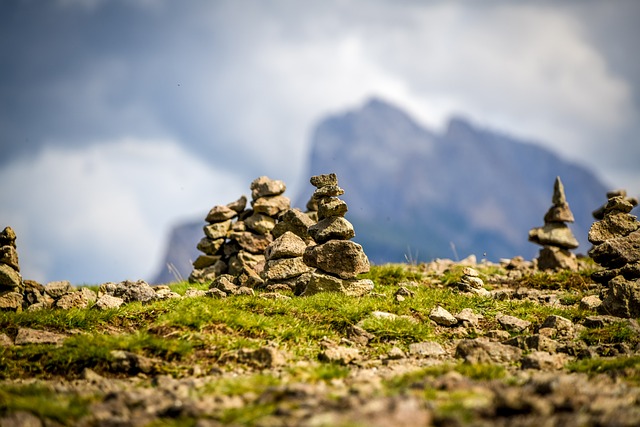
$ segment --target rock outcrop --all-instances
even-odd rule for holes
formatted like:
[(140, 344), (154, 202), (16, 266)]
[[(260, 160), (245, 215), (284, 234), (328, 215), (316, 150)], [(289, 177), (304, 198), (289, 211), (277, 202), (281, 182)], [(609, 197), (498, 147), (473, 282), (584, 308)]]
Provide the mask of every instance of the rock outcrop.
[(598, 308), (602, 313), (628, 318), (640, 318), (640, 222), (630, 212), (637, 203), (636, 199), (626, 197), (626, 192), (622, 191), (608, 193), (609, 200), (604, 207), (594, 211), (594, 217), (601, 219), (592, 225), (588, 237), (593, 246), (589, 253), (592, 259), (605, 269), (594, 273), (592, 277), (595, 281), (606, 286), (602, 296), (602, 303)]
[(552, 201), (552, 205), (544, 216), (544, 226), (531, 229), (529, 233), (529, 241), (536, 243), (543, 246), (539, 253), (537, 260), (539, 269), (544, 270), (548, 269), (555, 270), (562, 269), (577, 270), (578, 266), (576, 256), (569, 250), (577, 248), (579, 244), (572, 232), (566, 224), (566, 222), (574, 222), (574, 217), (566, 200), (564, 189), (560, 177), (556, 177)]
[(355, 234), (353, 226), (344, 216), (348, 209), (346, 203), (338, 197), (345, 192), (338, 185), (337, 175), (330, 173), (311, 177), (310, 182), (316, 189), (312, 197), (318, 204), (318, 222), (308, 229), (309, 235), (318, 244), (307, 247), (304, 253), (303, 258), (306, 265), (315, 269), (302, 295), (312, 295), (319, 292), (328, 291), (339, 292), (355, 296), (359, 296), (369, 293), (373, 288), (373, 282), (368, 279), (357, 279), (358, 274), (368, 272), (370, 267), (369, 261), (361, 245), (351, 241)]

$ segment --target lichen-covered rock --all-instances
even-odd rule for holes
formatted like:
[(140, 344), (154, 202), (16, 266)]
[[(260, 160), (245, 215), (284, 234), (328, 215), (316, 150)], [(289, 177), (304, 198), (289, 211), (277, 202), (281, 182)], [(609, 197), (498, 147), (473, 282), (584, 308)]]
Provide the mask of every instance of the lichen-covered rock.
[(268, 260), (262, 273), (263, 278), (268, 281), (275, 281), (287, 279), (309, 272), (312, 269), (303, 261), (302, 257), (295, 257), (291, 258), (283, 258)]
[(267, 260), (272, 260), (280, 258), (297, 257), (302, 257), (307, 247), (307, 246), (304, 240), (297, 235), (289, 231), (288, 231), (275, 239), (265, 250), (265, 256)]
[(22, 284), (22, 278), (20, 274), (8, 265), (0, 264), (0, 293), (5, 292), (17, 291), (21, 290)]
[(153, 301), (157, 299), (156, 293), (152, 287), (142, 280), (135, 281), (126, 281), (115, 283), (110, 282), (100, 285), (98, 293), (98, 298), (106, 294), (117, 297), (122, 298), (124, 302), (130, 302), (137, 301), (145, 303)]
[(0, 295), (0, 311), (10, 311), (17, 312), (22, 311), (23, 301), (23, 294), (16, 292), (6, 292)]
[(600, 311), (612, 315), (625, 318), (636, 318), (640, 317), (640, 279), (632, 280), (628, 280), (621, 276), (617, 276), (608, 282), (608, 289), (600, 307)]
[(640, 230), (636, 230), (628, 235), (609, 239), (603, 243), (593, 247), (589, 252), (590, 257), (596, 262), (604, 267), (617, 268), (621, 267), (627, 264), (634, 263), (640, 261)]
[(309, 235), (319, 244), (335, 239), (342, 240), (349, 240), (355, 236), (355, 232), (352, 224), (344, 218), (339, 216), (332, 216), (320, 220), (319, 222), (309, 227)]

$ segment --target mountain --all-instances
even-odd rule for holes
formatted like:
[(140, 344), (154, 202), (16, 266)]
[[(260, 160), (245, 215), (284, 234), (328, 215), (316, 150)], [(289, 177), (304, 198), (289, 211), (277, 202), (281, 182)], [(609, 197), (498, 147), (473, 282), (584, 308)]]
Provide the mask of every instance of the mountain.
[[(461, 258), (471, 254), (493, 260), (521, 255), (529, 259), (535, 257), (539, 248), (528, 241), (528, 229), (543, 225), (543, 216), (550, 205), (555, 176), (561, 176), (576, 221), (571, 227), (582, 245), (578, 250), (585, 252), (590, 247), (586, 237), (592, 221), (591, 212), (605, 201), (606, 187), (585, 167), (566, 161), (539, 145), (499, 133), (476, 127), (462, 117), (451, 118), (444, 134), (438, 134), (421, 126), (402, 110), (379, 99), (372, 99), (360, 109), (329, 117), (318, 124), (313, 135), (308, 175), (333, 172), (338, 175), (340, 186), (345, 189), (344, 199), (350, 208), (347, 218), (354, 224), (357, 240), (373, 262), (405, 261), (405, 257), (425, 261), (438, 257)], [(311, 195), (310, 189), (296, 200), (299, 205)]]
[[(585, 252), (590, 248), (586, 235), (592, 222), (591, 212), (604, 203), (607, 189), (594, 174), (584, 167), (567, 161), (537, 144), (504, 134), (477, 127), (462, 117), (451, 118), (444, 133), (437, 133), (420, 125), (402, 110), (380, 99), (371, 99), (359, 109), (327, 117), (318, 124), (313, 132), (307, 176), (335, 172), (345, 193), (342, 197), (349, 206), (348, 219), (354, 224), (357, 240), (374, 263), (430, 260), (434, 258), (463, 258), (471, 254), (494, 261), (519, 255), (532, 260), (540, 248), (527, 240), (529, 228), (543, 225), (544, 214), (550, 206), (555, 177), (560, 175), (576, 222), (570, 225), (581, 245), (578, 251)], [(203, 221), (177, 226), (172, 232), (162, 270), (152, 282), (163, 283), (175, 279), (165, 266), (172, 264), (184, 278), (191, 272), (190, 260), (197, 258), (196, 244), (202, 236)], [(305, 190), (294, 199), (294, 206), (304, 207), (313, 190), (309, 183)]]

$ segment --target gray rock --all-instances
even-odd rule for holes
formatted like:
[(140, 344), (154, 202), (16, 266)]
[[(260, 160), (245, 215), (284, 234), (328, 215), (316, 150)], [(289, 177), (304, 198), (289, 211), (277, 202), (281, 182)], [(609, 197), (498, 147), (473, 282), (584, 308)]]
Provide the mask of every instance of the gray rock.
[[(252, 267), (245, 265), (238, 276), (237, 281), (240, 287), (256, 288), (263, 287), (264, 281), (256, 271)], [(237, 291), (240, 292), (240, 290)]]
[(545, 351), (535, 351), (524, 356), (521, 360), (521, 365), (522, 369), (551, 370), (559, 370), (563, 368), (566, 361), (566, 355), (559, 353), (552, 354)]
[(14, 231), (11, 227), (7, 226), (3, 230), (0, 234), (0, 247), (5, 246), (11, 246), (15, 248), (16, 246), (15, 241), (16, 243), (16, 235)]
[(252, 193), (252, 199), (256, 200), (263, 197), (280, 195), (286, 191), (286, 186), (284, 182), (280, 180), (272, 180), (266, 176), (262, 176), (257, 178), (250, 184), (250, 188)]
[(344, 190), (336, 185), (330, 185), (317, 188), (312, 195), (312, 199), (318, 200), (329, 197), (336, 197), (344, 194)]
[(527, 331), (532, 322), (523, 320), (513, 316), (501, 314), (496, 315), (496, 319), (503, 328), (508, 331), (512, 331), (520, 333)]
[(297, 235), (289, 231), (287, 231), (273, 241), (265, 250), (265, 256), (267, 260), (272, 260), (280, 258), (298, 257), (302, 257), (307, 247), (305, 241)]
[(211, 239), (207, 237), (203, 237), (197, 244), (197, 249), (204, 253), (204, 254), (213, 256), (216, 255), (225, 242), (225, 238), (215, 239)]
[(541, 270), (564, 270), (577, 271), (578, 267), (578, 262), (575, 254), (565, 249), (553, 246), (544, 246), (540, 251), (537, 259), (538, 263), (538, 268)]
[(6, 265), (10, 267), (17, 272), (21, 271), (20, 270), (17, 251), (15, 247), (8, 245), (0, 247), (0, 264)]
[(332, 240), (320, 245), (312, 246), (307, 248), (304, 254), (304, 262), (308, 265), (339, 276), (344, 279), (349, 279), (354, 278), (359, 274), (364, 273), (369, 271), (370, 267), (369, 261), (362, 248), (362, 246), (354, 242), (345, 240)]
[(280, 213), (290, 209), (290, 199), (285, 196), (280, 195), (278, 196), (262, 197), (252, 202), (252, 205), (254, 212), (270, 216), (275, 217)]
[(194, 288), (189, 288), (185, 291), (184, 296), (185, 298), (204, 297), (206, 292), (203, 290), (198, 289)]
[(226, 298), (227, 294), (219, 289), (215, 288), (212, 288), (205, 292), (205, 296), (215, 298)]
[(208, 238), (213, 240), (222, 239), (226, 238), (228, 236), (233, 220), (227, 220), (206, 225), (203, 228), (205, 234)]
[(341, 346), (327, 348), (318, 355), (318, 360), (345, 365), (349, 364), (356, 361), (360, 359), (360, 353), (357, 348)]
[(199, 255), (193, 263), (193, 267), (196, 269), (201, 269), (212, 266), (213, 265), (217, 262), (221, 260), (223, 258), (219, 255)]
[(250, 253), (255, 254), (263, 254), (267, 247), (272, 241), (273, 239), (270, 234), (266, 235), (261, 235), (255, 234), (251, 232), (246, 231), (244, 232), (233, 232), (230, 234), (230, 238), (234, 239), (239, 245), (242, 249)]
[(640, 317), (640, 279), (628, 280), (621, 276), (617, 276), (609, 281), (608, 288), (599, 310), (600, 312), (624, 318), (636, 318)]
[[(86, 293), (78, 290), (64, 295), (59, 298), (55, 303), (55, 307), (62, 309), (83, 308), (88, 307), (90, 301), (89, 300)], [(88, 288), (87, 291), (92, 292)], [(96, 299), (94, 295), (94, 301)]]
[(227, 206), (220, 205), (218, 206), (214, 206), (208, 213), (205, 219), (206, 222), (211, 223), (215, 223), (229, 220), (236, 217), (238, 214), (237, 210), (232, 209)]
[(640, 224), (635, 216), (627, 213), (614, 213), (608, 215), (601, 220), (592, 224), (588, 234), (588, 239), (592, 244), (597, 245), (601, 244), (610, 239), (626, 236), (640, 228)]
[(246, 196), (243, 195), (237, 200), (226, 205), (229, 208), (239, 213), (243, 212), (245, 209), (247, 204), (247, 200)]
[(119, 283), (106, 283), (101, 285), (98, 292), (98, 297), (107, 294), (122, 298), (127, 303), (137, 301), (145, 303), (153, 301), (157, 299), (156, 293), (152, 287), (142, 280), (135, 281), (129, 281), (127, 280)]
[(105, 310), (118, 308), (124, 304), (124, 300), (122, 298), (118, 297), (108, 294), (104, 294), (98, 298), (96, 302), (93, 307), (98, 310)]
[(308, 234), (318, 243), (324, 243), (330, 240), (336, 239), (341, 240), (349, 240), (355, 236), (355, 232), (352, 224), (343, 217), (333, 216), (321, 220), (317, 223), (308, 228)]
[(308, 283), (304, 291), (301, 295), (304, 296), (310, 296), (322, 292), (336, 292), (345, 294), (351, 296), (363, 296), (371, 292), (374, 287), (374, 283), (368, 279), (363, 279), (359, 280), (355, 279), (343, 279), (316, 271), (317, 272), (312, 273)]
[(66, 294), (74, 291), (73, 287), (69, 281), (53, 281), (55, 282), (50, 282), (43, 286), (46, 293), (50, 296), (55, 299), (59, 298)]
[(269, 216), (258, 213), (254, 213), (254, 214), (248, 217), (244, 221), (245, 225), (251, 230), (259, 234), (266, 235), (272, 231), (276, 224), (276, 220)]
[(182, 298), (182, 296), (181, 295), (177, 293), (172, 291), (169, 287), (169, 286), (164, 285), (160, 285), (153, 288), (156, 293), (156, 298), (159, 300), (164, 300), (178, 298)]
[(440, 325), (447, 326), (452, 326), (458, 323), (457, 319), (449, 312), (441, 306), (436, 306), (429, 314), (429, 319)]
[(22, 311), (23, 301), (23, 296), (21, 293), (13, 292), (6, 292), (0, 296), (0, 311), (10, 311), (15, 312)]
[(314, 187), (319, 188), (329, 186), (338, 186), (338, 181), (337, 176), (335, 173), (323, 174), (310, 177), (310, 182)]
[(62, 334), (52, 332), (26, 328), (19, 328), (14, 343), (15, 345), (38, 344), (58, 344), (68, 337)]
[(447, 354), (443, 347), (438, 343), (434, 341), (424, 341), (426, 342), (413, 343), (409, 345), (409, 354), (418, 356), (427, 357), (437, 357), (444, 356)]
[(220, 274), (227, 270), (227, 264), (221, 260), (217, 260), (214, 265), (200, 269), (194, 269), (187, 280), (191, 283), (206, 283), (211, 282)]
[(455, 315), (455, 317), (459, 323), (460, 323), (464, 326), (471, 326), (475, 327), (479, 326), (479, 321), (483, 316), (475, 313), (472, 308), (465, 308)]
[(599, 245), (592, 248), (589, 252), (589, 256), (596, 262), (604, 267), (613, 268), (618, 268), (628, 264), (640, 261), (640, 230), (637, 230), (626, 236), (610, 239)]
[(290, 209), (286, 211), (279, 217), (279, 221), (272, 230), (272, 234), (276, 239), (288, 231), (293, 233), (307, 242), (312, 239), (308, 233), (308, 228), (316, 223), (309, 216), (298, 209)]
[(7, 347), (13, 345), (13, 340), (12, 340), (4, 333), (0, 333), (0, 347)]
[(287, 357), (283, 353), (273, 346), (264, 346), (257, 349), (241, 349), (238, 353), (238, 360), (239, 362), (248, 364), (261, 369), (270, 369), (285, 365), (287, 361)]
[(321, 198), (318, 203), (318, 216), (320, 220), (330, 217), (336, 216), (343, 217), (347, 213), (348, 209), (346, 202), (336, 197)]
[(579, 309), (584, 310), (594, 310), (598, 308), (602, 303), (602, 301), (598, 296), (594, 295), (588, 295), (590, 296), (586, 296), (581, 299), (579, 305)]
[(262, 273), (263, 280), (271, 281), (282, 280), (294, 277), (310, 271), (312, 269), (305, 264), (302, 257), (296, 257), (292, 258), (283, 258), (268, 260), (265, 265), (265, 268)]
[(9, 266), (4, 264), (0, 264), (0, 293), (10, 291), (20, 291), (22, 287), (22, 278), (20, 274), (15, 270)]
[(545, 246), (547, 245), (560, 247), (566, 249), (574, 249), (580, 245), (567, 225), (562, 223), (549, 223), (541, 227), (530, 230), (529, 235), (529, 241)]
[(210, 286), (210, 289), (218, 289), (222, 291), (227, 295), (232, 294), (236, 294), (238, 287), (234, 282), (234, 276), (227, 274), (223, 274), (213, 280)]
[(469, 363), (509, 363), (517, 361), (521, 358), (522, 352), (519, 348), (495, 342), (488, 341), (480, 338), (474, 339), (465, 339), (460, 341), (456, 349), (456, 357), (462, 358)]
[(568, 337), (572, 336), (575, 331), (574, 323), (570, 320), (561, 316), (555, 315), (550, 315), (545, 319), (541, 325), (541, 328), (550, 328), (555, 330), (558, 335)]

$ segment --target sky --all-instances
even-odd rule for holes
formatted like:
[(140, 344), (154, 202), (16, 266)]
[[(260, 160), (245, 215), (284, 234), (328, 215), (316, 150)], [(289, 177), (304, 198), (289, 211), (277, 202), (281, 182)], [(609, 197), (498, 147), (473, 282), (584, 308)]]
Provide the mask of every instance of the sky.
[(130, 279), (151, 279), (159, 269), (170, 228), (181, 221), (203, 218), (209, 208), (249, 194), (249, 182), (261, 175), (286, 181), (291, 199), (309, 182), (305, 172), (312, 128), (324, 117), (358, 107), (373, 95), (388, 100), (434, 131), (442, 131), (451, 115), (462, 115), (480, 127), (539, 142), (564, 158), (591, 168), (610, 188), (626, 188), (631, 194), (640, 195), (640, 62), (638, 54), (640, 2), (629, 0), (502, 1), (284, 0), (173, 1), (169, 0), (15, 0), (0, 2), (0, 225), (15, 228), (22, 276), (37, 281), (69, 280), (74, 284), (93, 284)]

